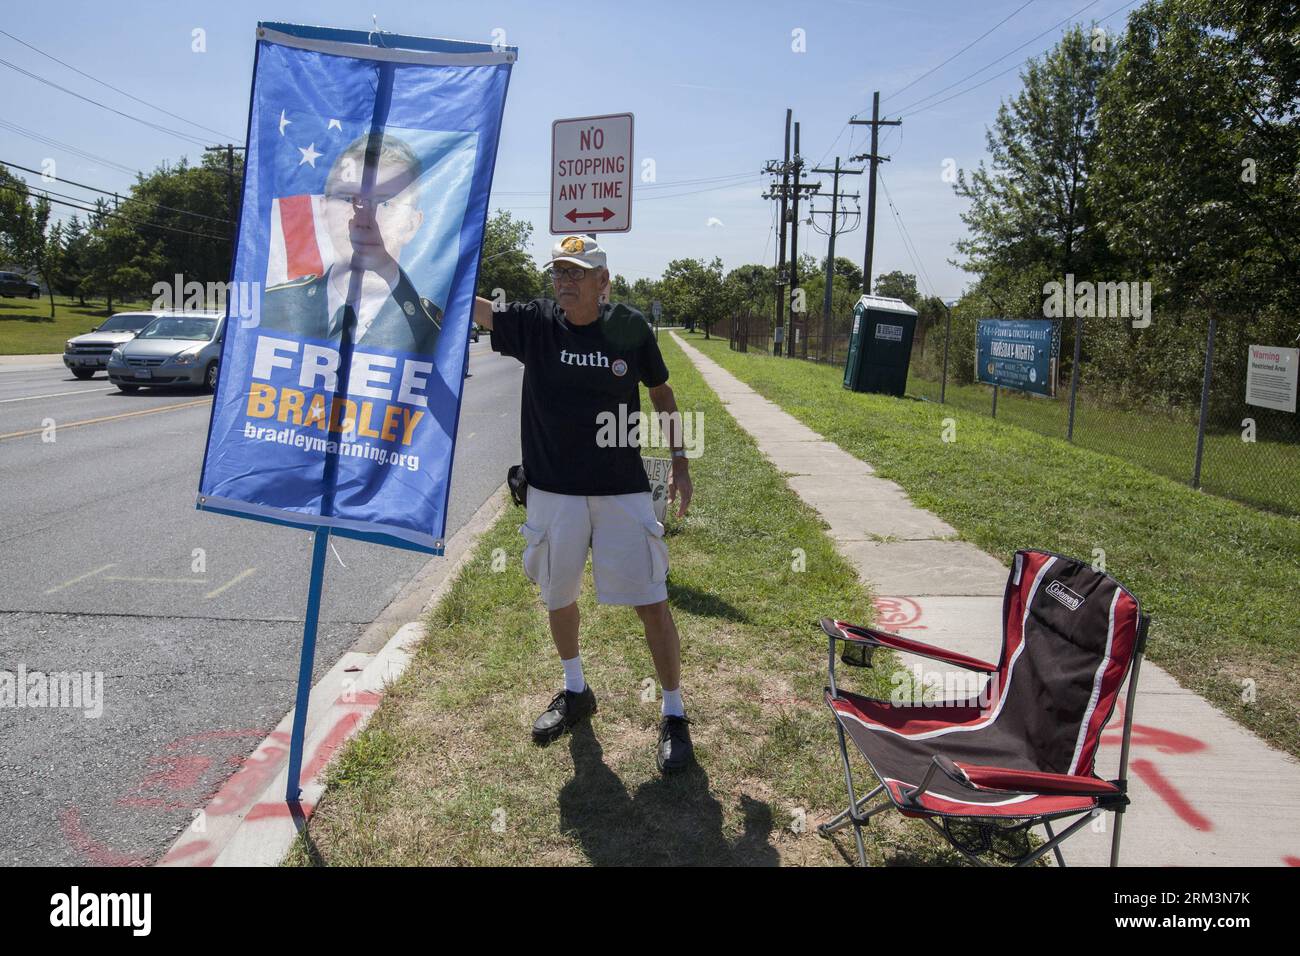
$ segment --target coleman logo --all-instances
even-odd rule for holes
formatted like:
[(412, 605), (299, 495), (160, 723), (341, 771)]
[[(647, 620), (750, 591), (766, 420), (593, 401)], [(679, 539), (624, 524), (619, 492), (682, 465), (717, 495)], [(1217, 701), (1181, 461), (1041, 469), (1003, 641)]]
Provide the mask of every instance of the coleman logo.
[(1054, 581), (1049, 584), (1046, 593), (1072, 611), (1076, 610), (1084, 603), (1085, 599), (1059, 581)]

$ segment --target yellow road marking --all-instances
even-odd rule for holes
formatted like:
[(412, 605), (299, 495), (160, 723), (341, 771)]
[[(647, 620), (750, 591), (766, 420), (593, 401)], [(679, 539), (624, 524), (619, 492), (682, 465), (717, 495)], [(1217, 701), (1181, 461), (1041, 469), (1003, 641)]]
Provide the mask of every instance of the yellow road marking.
[[(70, 428), (108, 422), (139, 416), (182, 409), (210, 403), (210, 397), (193, 401), (128, 412), (93, 419), (70, 422), (60, 424), (56, 423), (55, 427), (60, 430)], [(39, 434), (45, 431), (44, 427), (0, 434), (0, 440), (19, 438)]]
[(256, 568), (251, 567), (241, 572), (229, 581), (205, 595), (205, 599), (211, 599), (228, 589), (255, 572)]
[(99, 574), (106, 570), (115, 566), (115, 563), (109, 563), (98, 568), (49, 589), (44, 592), (47, 595), (51, 594)]

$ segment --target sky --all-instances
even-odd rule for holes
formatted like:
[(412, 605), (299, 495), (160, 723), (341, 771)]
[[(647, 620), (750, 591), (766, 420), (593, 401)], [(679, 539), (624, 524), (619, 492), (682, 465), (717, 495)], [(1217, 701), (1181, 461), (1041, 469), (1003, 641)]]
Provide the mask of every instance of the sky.
[[(882, 116), (904, 124), (882, 132), (881, 190), (878, 194), (874, 275), (898, 269), (917, 274), (920, 291), (955, 298), (972, 279), (954, 263), (964, 202), (952, 192), (951, 169), (973, 169), (986, 154), (985, 133), (1000, 104), (1019, 90), (1019, 63), (1052, 47), (1068, 23), (1099, 24), (1114, 35), (1135, 3), (1122, 0), (927, 0), (923, 2), (714, 0), (556, 4), (395, 0), (295, 2), (139, 2), (116, 4), (46, 0), (3, 20), (0, 47), (0, 160), (36, 168), (53, 158), (59, 177), (110, 190), (126, 189), (135, 178), (127, 170), (151, 170), (164, 160), (199, 159), (202, 143), (244, 142), (256, 22), (274, 20), (366, 29), (398, 33), (490, 42), (499, 37), (520, 49), (507, 100), (491, 204), (534, 222), (533, 253), (539, 263), (549, 258), (548, 196), (551, 122), (559, 118), (631, 111), (635, 116), (635, 169), (653, 159), (655, 184), (636, 183), (631, 232), (601, 237), (613, 272), (629, 279), (658, 277), (671, 258), (720, 258), (727, 270), (749, 262), (774, 263), (776, 203), (762, 199), (765, 161), (781, 158), (786, 108), (800, 125), (800, 152), (811, 168), (867, 151), (870, 129), (846, 124), (851, 115), (870, 117), (872, 92), (881, 91)], [(862, 224), (837, 240), (837, 254), (862, 264), (865, 240), (866, 176), (850, 176), (845, 189), (861, 192)], [(800, 251), (824, 257), (828, 239), (805, 223), (798, 238)], [(94, 106), (15, 70), (15, 66), (102, 103)], [(47, 58), (17, 40), (66, 62), (116, 91)], [(809, 177), (830, 193), (830, 176)], [(106, 106), (148, 121), (153, 126), (113, 113)], [(65, 185), (59, 190), (87, 197), (95, 195)], [(195, 32), (200, 30), (205, 51), (195, 52)]]

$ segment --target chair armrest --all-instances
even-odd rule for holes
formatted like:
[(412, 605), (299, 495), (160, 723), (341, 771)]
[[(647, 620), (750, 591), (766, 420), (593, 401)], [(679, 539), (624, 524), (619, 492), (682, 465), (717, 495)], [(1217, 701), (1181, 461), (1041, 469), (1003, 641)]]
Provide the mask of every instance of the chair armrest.
[(931, 645), (909, 640), (898, 635), (829, 618), (822, 618), (820, 623), (823, 630), (830, 638), (871, 647), (880, 647), (918, 655), (975, 671), (990, 674), (998, 672), (997, 665)]
[(1113, 783), (1092, 777), (1005, 768), (946, 761), (949, 766), (941, 766), (945, 773), (956, 781), (976, 790), (1072, 796), (1115, 796), (1123, 792)]

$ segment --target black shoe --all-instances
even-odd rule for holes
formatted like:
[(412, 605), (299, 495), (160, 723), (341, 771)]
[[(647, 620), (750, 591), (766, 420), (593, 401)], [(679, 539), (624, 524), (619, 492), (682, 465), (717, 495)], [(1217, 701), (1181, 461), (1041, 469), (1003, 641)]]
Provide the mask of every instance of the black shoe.
[(656, 752), (657, 766), (662, 773), (669, 773), (683, 769), (694, 761), (693, 748), (688, 727), (690, 721), (683, 716), (668, 715), (662, 718), (659, 740)]
[(563, 734), (565, 730), (597, 710), (595, 694), (588, 683), (582, 692), (561, 691), (555, 695), (547, 709), (538, 717), (533, 726), (532, 733), (534, 741), (540, 744), (550, 743)]

